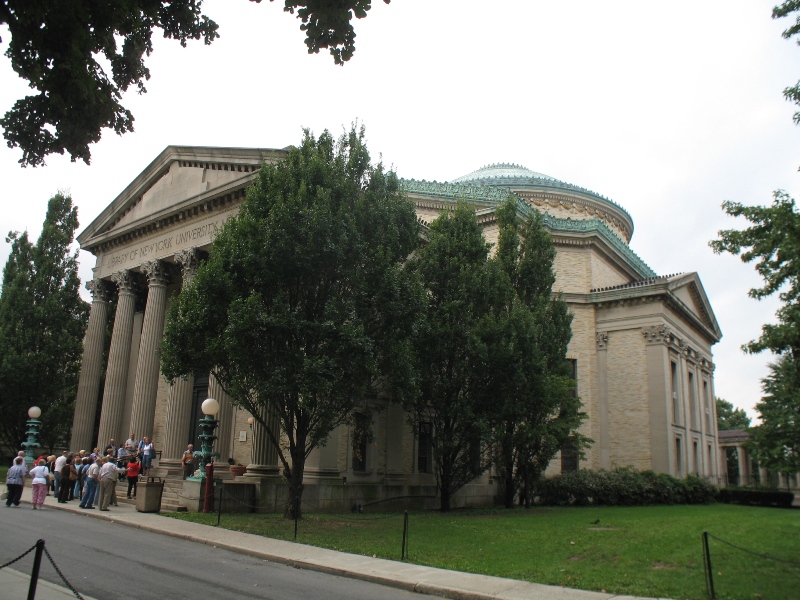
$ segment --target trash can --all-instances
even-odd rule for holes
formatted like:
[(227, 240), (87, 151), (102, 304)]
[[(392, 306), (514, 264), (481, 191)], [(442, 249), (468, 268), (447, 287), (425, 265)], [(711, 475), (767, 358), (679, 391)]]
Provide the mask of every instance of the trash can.
[(155, 477), (147, 476), (146, 480), (138, 482), (137, 487), (136, 509), (140, 512), (159, 512), (160, 508), (164, 484), (162, 477)]

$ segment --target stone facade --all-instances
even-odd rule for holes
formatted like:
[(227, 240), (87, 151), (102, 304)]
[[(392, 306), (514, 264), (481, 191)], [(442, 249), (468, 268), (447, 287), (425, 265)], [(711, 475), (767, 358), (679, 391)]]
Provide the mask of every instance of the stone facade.
[[(447, 184), (408, 180), (402, 182), (424, 225), (463, 198), (474, 206), (488, 242), (497, 241), (496, 207), (513, 193), (521, 200), (520, 211), (541, 211), (557, 248), (555, 292), (562, 294), (575, 318), (568, 358), (574, 361), (578, 392), (588, 417), (581, 431), (594, 441), (579, 466), (593, 469), (632, 466), (683, 476), (691, 472), (713, 479), (720, 475), (714, 407), (712, 347), (722, 336), (696, 273), (659, 277), (629, 248), (634, 223), (624, 208), (593, 192), (514, 165), (490, 165)], [(221, 402), (218, 450), (224, 471), (227, 459), (250, 466), (244, 480), (258, 482), (261, 506), (266, 509), (281, 503), (278, 454), (264, 440), (263, 435), (204, 372), (171, 384), (158, 374), (157, 354), (169, 298), (189, 280), (225, 220), (235, 213), (260, 164), (282, 160), (283, 150), (186, 147), (167, 147), (78, 237), (79, 244), (98, 258), (90, 286), (93, 296), (71, 446), (85, 448), (95, 444), (93, 426), (99, 410), (101, 446), (108, 438), (125, 439), (129, 431), (154, 438), (164, 468), (179, 468), (180, 452), (196, 438), (200, 403), (211, 393)], [(320, 510), (348, 508), (353, 502), (380, 502), (388, 508), (401, 501), (419, 507), (436, 506), (436, 483), (429, 460), (399, 407), (376, 401), (372, 442), (365, 448), (354, 448), (352, 432), (344, 426), (333, 432), (325, 446), (313, 451), (307, 462), (307, 500)], [(453, 506), (492, 504), (499, 490), (490, 472), (458, 492)], [(109, 298), (118, 298), (108, 363), (102, 364)], [(557, 457), (547, 470), (548, 475), (576, 466)], [(99, 389), (103, 368), (106, 372), (104, 389)]]

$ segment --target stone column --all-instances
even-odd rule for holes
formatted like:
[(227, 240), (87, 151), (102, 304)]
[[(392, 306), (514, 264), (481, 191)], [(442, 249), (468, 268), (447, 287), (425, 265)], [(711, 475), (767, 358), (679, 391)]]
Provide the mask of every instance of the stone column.
[(83, 342), (83, 355), (77, 393), (70, 445), (76, 451), (82, 449), (91, 450), (93, 432), (102, 366), (105, 342), (106, 325), (108, 314), (108, 293), (103, 280), (94, 279), (85, 285), (92, 295), (92, 301), (88, 323)]
[(234, 407), (231, 398), (224, 390), (216, 378), (213, 374), (209, 374), (209, 382), (208, 397), (216, 399), (219, 403), (219, 411), (216, 417), (219, 422), (217, 433), (217, 438), (215, 451), (219, 453), (218, 463), (220, 470), (227, 470), (229, 466), (227, 461), (232, 455), (232, 421), (234, 417)]
[[(171, 468), (180, 468), (181, 458), (186, 447), (193, 424), (190, 424), (194, 383), (194, 375), (190, 374), (184, 379), (180, 378), (172, 382), (170, 389), (167, 408), (166, 437), (164, 443), (163, 457), (159, 464), (164, 467)], [(199, 264), (199, 253), (196, 248), (182, 251), (175, 255), (176, 262), (183, 266), (183, 277), (182, 288), (184, 289), (192, 282)]]
[(168, 276), (165, 263), (157, 260), (144, 263), (142, 269), (148, 280), (148, 295), (141, 337), (134, 390), (130, 429), (140, 436), (152, 437), (160, 364), (158, 353), (163, 334), (165, 312), (166, 308)]
[(745, 450), (741, 446), (737, 446), (736, 449), (738, 461), (739, 484), (737, 485), (744, 486), (748, 486), (750, 483), (748, 476), (748, 471), (746, 462), (748, 459)]
[(131, 346), (133, 323), (136, 301), (134, 276), (129, 270), (114, 273), (111, 278), (117, 284), (119, 291), (107, 368), (98, 438), (98, 445), (102, 446), (111, 438), (120, 441), (127, 438), (127, 432), (121, 431), (123, 412), (125, 401)]
[[(251, 464), (247, 467), (246, 477), (278, 477), (281, 471), (278, 465), (278, 457), (277, 450), (271, 442), (263, 425), (257, 419), (253, 425), (252, 452)], [(259, 414), (276, 436), (280, 438), (280, 426), (278, 416), (267, 407), (262, 407)]]

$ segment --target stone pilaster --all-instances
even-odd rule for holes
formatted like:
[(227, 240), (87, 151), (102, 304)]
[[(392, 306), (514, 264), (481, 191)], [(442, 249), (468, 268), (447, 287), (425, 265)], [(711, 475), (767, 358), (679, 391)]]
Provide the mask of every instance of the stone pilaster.
[(121, 430), (126, 391), (131, 347), (133, 321), (136, 301), (134, 276), (129, 270), (114, 273), (111, 278), (118, 287), (119, 291), (108, 361), (98, 437), (98, 445), (102, 446), (110, 439), (120, 440), (127, 439), (127, 432)]
[(596, 332), (597, 354), (598, 392), (599, 400), (599, 419), (598, 419), (599, 431), (600, 467), (604, 469), (611, 469), (611, 461), (610, 450), (611, 446), (610, 437), (610, 426), (608, 396), (607, 360), (608, 356), (607, 351), (609, 337), (608, 332)]
[(106, 324), (108, 316), (108, 292), (103, 281), (96, 279), (86, 283), (86, 287), (93, 294), (88, 323), (83, 342), (83, 355), (76, 399), (70, 447), (76, 451), (82, 449), (91, 450), (93, 432), (97, 403), (105, 342)]
[(167, 295), (168, 274), (166, 265), (160, 260), (143, 263), (142, 269), (148, 280), (148, 295), (143, 324), (134, 390), (130, 428), (139, 436), (152, 436), (160, 364), (158, 352), (163, 334)]
[[(173, 467), (180, 467), (180, 459), (187, 445), (192, 426), (190, 422), (192, 405), (192, 397), (194, 385), (194, 375), (190, 374), (184, 379), (178, 379), (172, 382), (169, 394), (167, 409), (166, 434), (164, 444), (163, 457), (159, 466)], [(199, 265), (199, 252), (194, 249), (184, 250), (175, 255), (176, 262), (183, 267), (183, 279), (182, 286), (184, 290), (192, 281)]]
[[(253, 427), (252, 458), (244, 477), (275, 477), (280, 475), (277, 450), (271, 442), (266, 430), (259, 421), (255, 420)], [(266, 407), (262, 407), (259, 414), (269, 427), (276, 437), (280, 437), (280, 426), (278, 417), (273, 411)]]

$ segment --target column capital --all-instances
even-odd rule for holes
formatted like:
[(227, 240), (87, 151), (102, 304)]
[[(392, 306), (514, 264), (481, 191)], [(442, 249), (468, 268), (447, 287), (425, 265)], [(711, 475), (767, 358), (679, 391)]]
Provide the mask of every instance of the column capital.
[(92, 296), (93, 302), (109, 302), (110, 293), (108, 288), (103, 279), (93, 279), (86, 282), (85, 286)]
[(143, 263), (141, 268), (148, 281), (149, 287), (154, 287), (159, 286), (166, 287), (169, 282), (169, 275), (166, 264), (160, 260), (154, 260)]
[(669, 344), (672, 337), (672, 333), (670, 327), (663, 325), (658, 325), (656, 326), (642, 327), (642, 332), (648, 344)]
[(183, 287), (185, 287), (191, 282), (195, 275), (200, 263), (200, 253), (197, 248), (191, 248), (180, 251), (174, 255), (175, 261), (182, 267), (183, 281)]
[(136, 290), (136, 281), (131, 271), (129, 270), (123, 270), (112, 274), (111, 279), (118, 287), (120, 293), (134, 294)]

